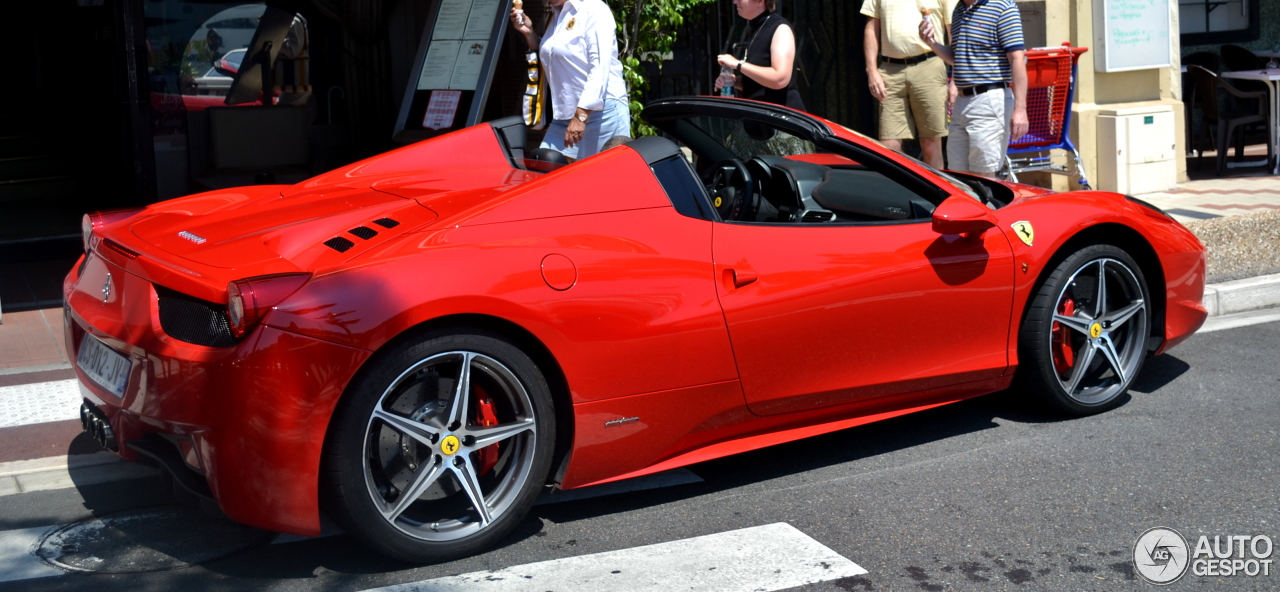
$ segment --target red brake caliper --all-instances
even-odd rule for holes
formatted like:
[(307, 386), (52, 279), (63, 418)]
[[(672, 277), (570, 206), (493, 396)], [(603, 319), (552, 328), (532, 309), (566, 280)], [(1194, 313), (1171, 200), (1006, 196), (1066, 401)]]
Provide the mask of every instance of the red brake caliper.
[[(476, 386), (475, 391), (477, 396), (476, 415), (475, 421), (479, 426), (486, 427), (495, 426), (499, 424), (493, 401), (481, 387)], [(478, 451), (479, 474), (483, 475), (490, 471), (498, 462), (500, 443), (496, 443)]]
[[(1055, 320), (1052, 324), (1051, 332), (1052, 356), (1055, 369), (1059, 375), (1067, 373), (1074, 365), (1074, 351), (1071, 346), (1070, 329)], [(1074, 299), (1068, 298), (1064, 300), (1058, 313), (1064, 316), (1073, 316), (1075, 309)]]

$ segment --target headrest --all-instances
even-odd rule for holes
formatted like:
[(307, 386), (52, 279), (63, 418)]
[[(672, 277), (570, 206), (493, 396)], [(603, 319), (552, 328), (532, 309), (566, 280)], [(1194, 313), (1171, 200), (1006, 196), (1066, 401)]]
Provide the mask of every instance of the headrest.
[(562, 153), (550, 148), (537, 148), (529, 152), (529, 159), (556, 164), (565, 165), (569, 164), (568, 160)]

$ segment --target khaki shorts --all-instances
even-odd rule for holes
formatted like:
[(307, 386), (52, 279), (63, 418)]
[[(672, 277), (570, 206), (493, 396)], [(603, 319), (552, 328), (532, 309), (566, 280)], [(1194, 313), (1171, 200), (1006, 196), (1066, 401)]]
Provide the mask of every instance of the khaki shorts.
[(879, 70), (885, 85), (886, 99), (880, 103), (879, 130), (879, 139), (914, 139), (918, 137), (939, 137), (947, 135), (947, 75), (945, 63), (941, 58), (935, 56), (923, 62), (910, 65), (881, 63)]

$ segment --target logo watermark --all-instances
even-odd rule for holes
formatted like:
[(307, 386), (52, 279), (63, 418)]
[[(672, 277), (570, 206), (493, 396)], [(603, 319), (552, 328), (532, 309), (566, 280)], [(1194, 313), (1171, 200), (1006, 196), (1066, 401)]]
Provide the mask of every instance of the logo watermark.
[(1246, 576), (1270, 576), (1272, 563), (1273, 543), (1270, 537), (1263, 535), (1250, 536), (1246, 535), (1223, 536), (1215, 535), (1211, 546), (1208, 536), (1200, 536), (1194, 551), (1192, 562), (1192, 572), (1198, 576), (1234, 576), (1242, 574)]
[(1133, 558), (1137, 574), (1148, 582), (1159, 585), (1171, 584), (1181, 578), (1189, 571), (1197, 577), (1265, 577), (1271, 575), (1274, 547), (1272, 539), (1265, 535), (1229, 535), (1199, 536), (1193, 548), (1181, 534), (1171, 528), (1157, 527), (1146, 531), (1136, 541), (1133, 550)]
[(1177, 532), (1169, 528), (1157, 527), (1146, 531), (1136, 541), (1133, 551), (1133, 557), (1137, 573), (1148, 582), (1161, 585), (1175, 582), (1185, 574), (1188, 568), (1189, 548), (1185, 539)]

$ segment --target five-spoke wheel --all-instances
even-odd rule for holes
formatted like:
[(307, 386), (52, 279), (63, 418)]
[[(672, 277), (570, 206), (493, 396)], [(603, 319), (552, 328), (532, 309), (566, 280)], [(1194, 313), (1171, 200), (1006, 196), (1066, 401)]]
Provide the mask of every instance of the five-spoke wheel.
[(1080, 250), (1066, 258), (1048, 277), (1028, 308), (1020, 337), (1021, 379), (1024, 384), (1043, 394), (1048, 401), (1061, 410), (1078, 415), (1096, 413), (1116, 406), (1140, 369), (1147, 352), (1151, 314), (1146, 284), (1139, 267), (1127, 253), (1111, 245), (1094, 245)]
[(334, 518), (365, 542), (393, 556), (412, 561), (438, 561), (475, 552), (509, 532), (530, 507), (547, 475), (554, 436), (553, 412), (547, 383), (535, 364), (516, 347), (492, 336), (453, 334), (398, 348), (361, 379), (344, 402), (327, 453)]

